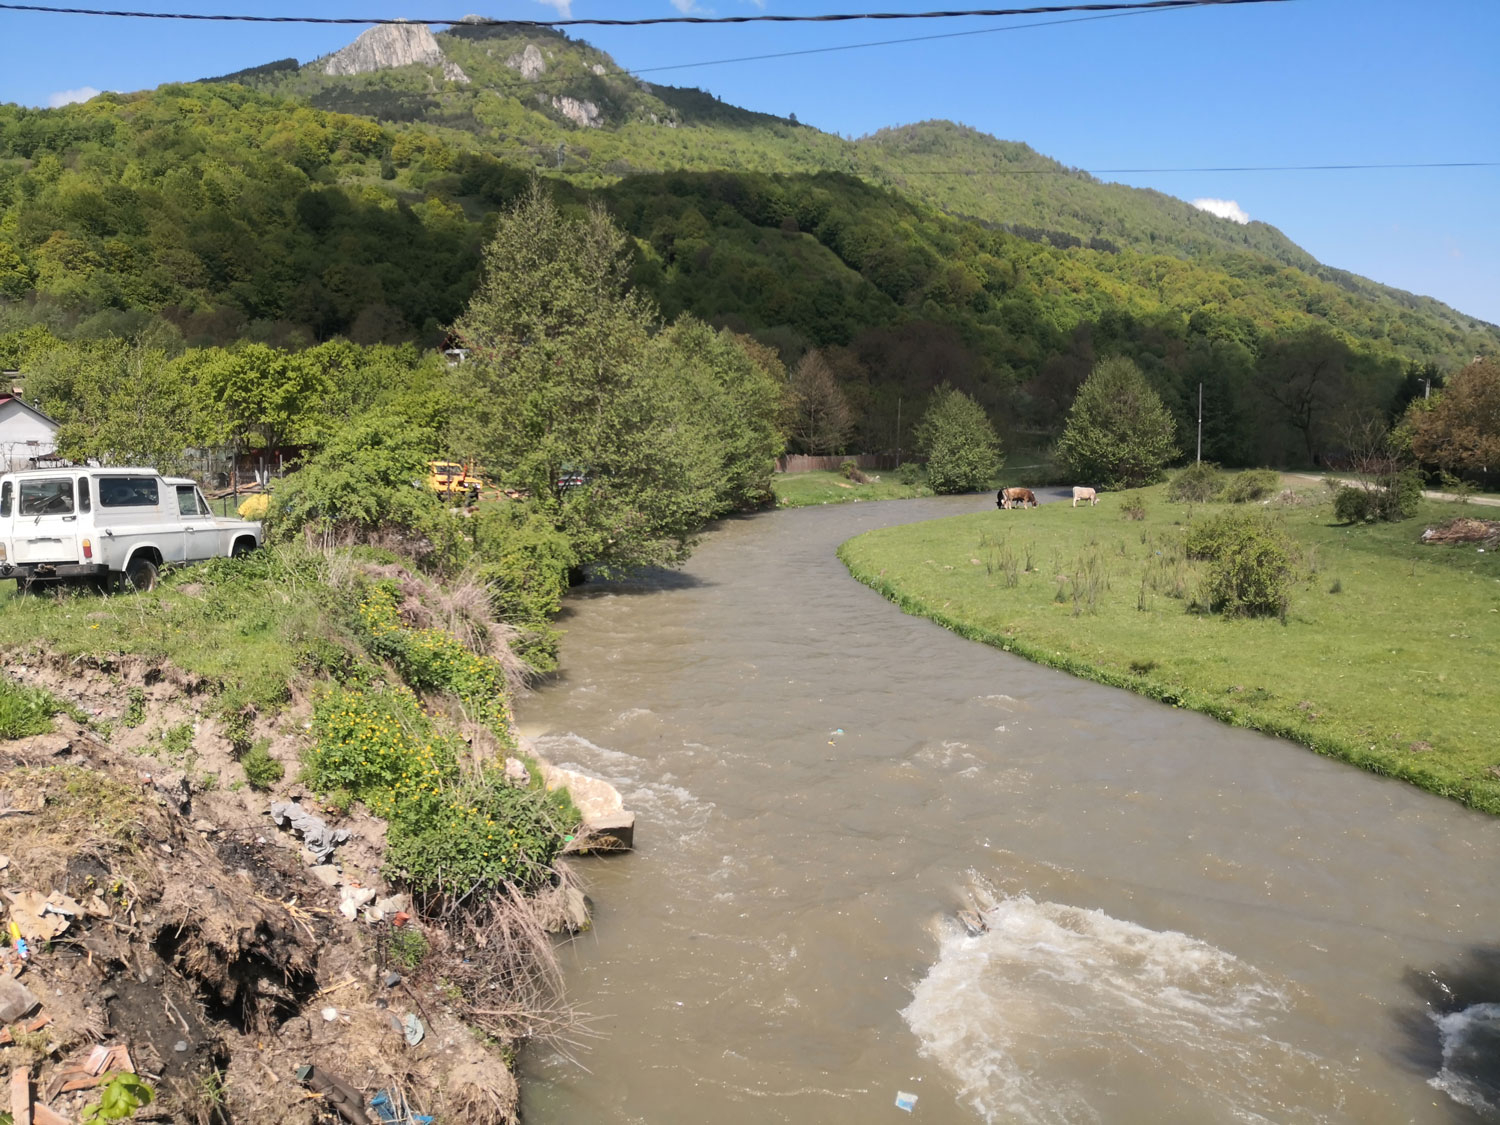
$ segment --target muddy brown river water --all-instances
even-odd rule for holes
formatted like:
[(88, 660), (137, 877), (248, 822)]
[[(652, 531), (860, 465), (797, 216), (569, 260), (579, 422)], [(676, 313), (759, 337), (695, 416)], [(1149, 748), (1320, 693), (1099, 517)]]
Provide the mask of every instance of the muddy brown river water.
[[(595, 926), (564, 953), (571, 989), (602, 1033), (572, 1061), (538, 1047), (523, 1059), (524, 1116), (532, 1125), (934, 1122), (1459, 1122), (1487, 1119), (1500, 1028), (1500, 978), (1488, 980), (1500, 940), (1500, 822), (1288, 744), (1047, 670), (908, 616), (850, 578), (834, 552), (843, 539), (879, 527), (994, 508), (989, 496), (776, 511), (720, 525), (682, 571), (583, 588), (569, 601), (562, 676), (519, 706), (521, 724), (552, 760), (611, 779), (638, 815), (636, 853), (578, 864), (597, 908)], [(988, 929), (970, 934), (953, 916), (966, 903), (981, 911)], [(917, 1095), (910, 1119), (894, 1104), (899, 1092)]]

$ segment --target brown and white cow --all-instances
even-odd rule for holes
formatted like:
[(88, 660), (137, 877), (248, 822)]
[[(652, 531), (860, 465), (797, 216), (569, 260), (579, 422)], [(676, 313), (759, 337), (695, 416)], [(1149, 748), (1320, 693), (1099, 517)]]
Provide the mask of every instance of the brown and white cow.
[(997, 506), (1003, 509), (1019, 506), (1023, 508), (1029, 506), (1033, 507), (1037, 506), (1037, 501), (1034, 493), (1029, 489), (1016, 487), (1003, 489), (997, 494)]
[(1073, 495), (1073, 501), (1072, 506), (1076, 508), (1080, 500), (1086, 501), (1092, 505), (1097, 505), (1098, 502), (1096, 490), (1090, 487), (1075, 486), (1072, 491)]

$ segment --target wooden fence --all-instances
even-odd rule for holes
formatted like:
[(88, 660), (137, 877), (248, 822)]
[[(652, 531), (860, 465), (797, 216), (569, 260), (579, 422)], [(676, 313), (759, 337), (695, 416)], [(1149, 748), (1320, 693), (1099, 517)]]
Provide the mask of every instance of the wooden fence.
[(788, 454), (777, 459), (776, 472), (793, 473), (817, 471), (838, 471), (845, 461), (852, 459), (860, 470), (890, 470), (898, 467), (898, 456), (892, 453), (821, 456)]

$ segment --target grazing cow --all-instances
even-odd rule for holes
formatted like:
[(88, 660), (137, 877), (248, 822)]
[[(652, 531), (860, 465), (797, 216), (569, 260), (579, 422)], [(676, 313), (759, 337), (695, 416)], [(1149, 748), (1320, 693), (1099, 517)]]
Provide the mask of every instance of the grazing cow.
[(1093, 505), (1097, 505), (1098, 500), (1095, 488), (1076, 486), (1073, 489), (1073, 502), (1072, 506), (1076, 508), (1080, 500), (1086, 501)]
[(1029, 506), (1033, 507), (1037, 505), (1036, 497), (1030, 489), (1019, 488), (1007, 488), (1000, 491), (997, 496), (997, 506), (1003, 509), (1007, 509), (1018, 505), (1023, 508)]

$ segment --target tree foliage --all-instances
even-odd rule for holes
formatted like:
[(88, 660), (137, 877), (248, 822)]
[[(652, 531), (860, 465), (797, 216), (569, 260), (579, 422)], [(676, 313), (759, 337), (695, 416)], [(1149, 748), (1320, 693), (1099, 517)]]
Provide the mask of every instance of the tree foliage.
[(936, 493), (957, 493), (978, 491), (990, 487), (1003, 462), (999, 440), (989, 419), (978, 403), (960, 391), (946, 385), (938, 389), (916, 430), (916, 441), (927, 462), (927, 481)]
[(1066, 426), (1057, 447), (1057, 459), (1079, 479), (1112, 489), (1140, 486), (1160, 479), (1167, 463), (1179, 453), (1174, 443), (1175, 426), (1171, 417), (1134, 362), (1120, 357), (1102, 360), (1087, 378), (1069, 412)]
[[(473, 391), (455, 431), (481, 451), (493, 472), (526, 494), (567, 534), (581, 561), (613, 568), (682, 560), (702, 522), (757, 490), (779, 445), (771, 372), (728, 339), (689, 323), (652, 338), (658, 313), (652, 303), (630, 287), (628, 240), (597, 205), (576, 217), (566, 216), (539, 182), (500, 221), (485, 254), (483, 282), (454, 328), (471, 352), (460, 376)], [(559, 489), (556, 484), (565, 472), (582, 472), (582, 486)]]
[(839, 384), (831, 366), (820, 352), (813, 350), (804, 355), (791, 376), (789, 408), (791, 439), (799, 452), (815, 455), (835, 454), (843, 450), (854, 427), (854, 420), (848, 400)]
[(1423, 462), (1436, 465), (1451, 473), (1488, 472), (1500, 467), (1500, 360), (1479, 359), (1459, 370), (1432, 399), (1412, 401), (1407, 415), (1412, 453)]

